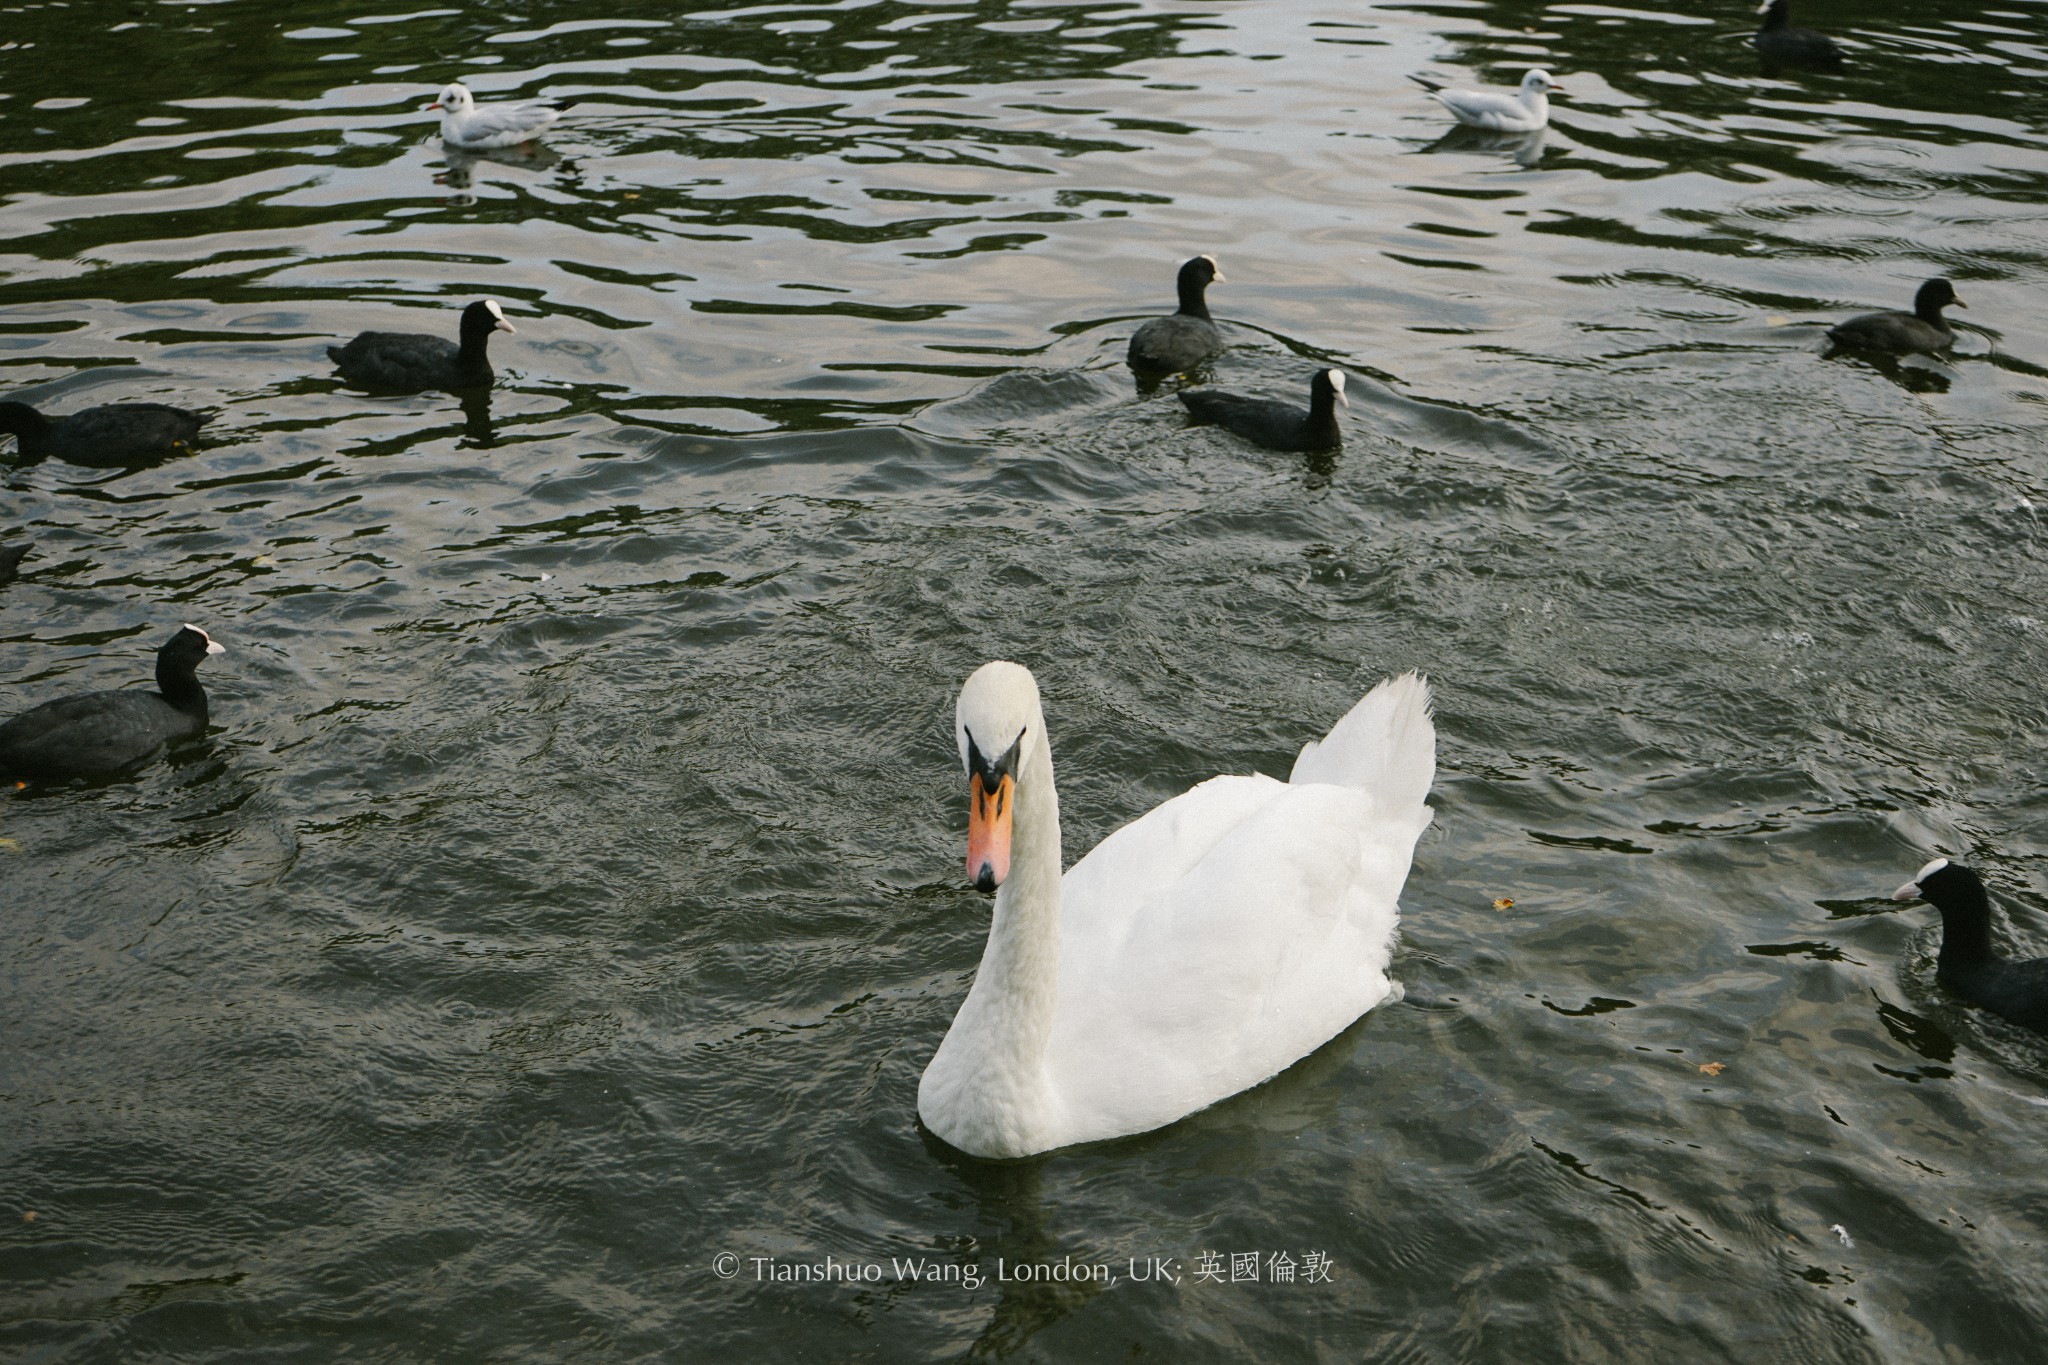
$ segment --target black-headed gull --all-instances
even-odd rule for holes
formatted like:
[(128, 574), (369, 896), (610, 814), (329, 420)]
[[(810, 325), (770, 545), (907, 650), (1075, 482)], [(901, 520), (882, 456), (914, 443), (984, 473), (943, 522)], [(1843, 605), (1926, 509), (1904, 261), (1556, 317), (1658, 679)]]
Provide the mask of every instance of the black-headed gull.
[(578, 101), (564, 100), (476, 104), (470, 91), (458, 82), (444, 87), (436, 101), (424, 107), (443, 110), (440, 133), (444, 143), (471, 148), (484, 148), (512, 146), (536, 138)]
[(1548, 120), (1547, 91), (1564, 89), (1543, 69), (1530, 69), (1523, 79), (1517, 95), (1446, 88), (1440, 83), (1421, 76), (1410, 76), (1412, 80), (1421, 85), (1462, 124), (1491, 131), (1526, 132), (1546, 128)]

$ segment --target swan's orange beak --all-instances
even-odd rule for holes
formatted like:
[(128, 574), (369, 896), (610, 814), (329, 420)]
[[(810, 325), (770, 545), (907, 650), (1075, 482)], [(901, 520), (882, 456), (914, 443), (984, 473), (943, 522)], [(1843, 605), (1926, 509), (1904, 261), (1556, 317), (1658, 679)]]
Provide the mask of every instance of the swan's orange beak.
[(978, 890), (990, 894), (1004, 881), (1009, 869), (1015, 780), (1007, 772), (1001, 775), (993, 792), (984, 789), (982, 773), (976, 771), (970, 777), (970, 813), (966, 865), (968, 875)]

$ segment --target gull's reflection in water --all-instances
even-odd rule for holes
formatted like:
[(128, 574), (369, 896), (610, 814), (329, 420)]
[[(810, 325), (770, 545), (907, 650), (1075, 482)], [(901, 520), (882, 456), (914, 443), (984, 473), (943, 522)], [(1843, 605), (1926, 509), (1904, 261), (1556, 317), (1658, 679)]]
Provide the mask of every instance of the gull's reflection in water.
[(449, 201), (452, 206), (467, 206), (476, 203), (475, 187), (478, 181), (480, 167), (490, 163), (530, 172), (542, 172), (561, 167), (565, 174), (573, 175), (577, 167), (554, 148), (537, 139), (512, 146), (499, 148), (467, 148), (444, 146), (445, 169), (435, 177), (435, 182), (450, 189)]
[(1455, 125), (1439, 139), (1422, 150), (1426, 152), (1457, 152), (1500, 155), (1512, 160), (1525, 169), (1534, 168), (1542, 160), (1548, 128), (1525, 132), (1504, 132), (1481, 129), (1463, 125)]

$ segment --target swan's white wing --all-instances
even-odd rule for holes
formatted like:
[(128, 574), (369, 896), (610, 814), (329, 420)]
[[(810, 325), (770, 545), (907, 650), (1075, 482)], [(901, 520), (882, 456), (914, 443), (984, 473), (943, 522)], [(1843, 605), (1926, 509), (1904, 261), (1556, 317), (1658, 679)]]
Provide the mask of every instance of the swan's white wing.
[(1397, 925), (1397, 901), (1416, 837), (1429, 818), (1425, 806), (1393, 821), (1361, 790), (1322, 784), (1291, 785), (1263, 777), (1223, 777), (1204, 783), (1111, 835), (1063, 880), (1059, 1004), (1047, 1055), (1047, 1071), (1076, 1130), (1065, 1141), (1084, 1141), (1154, 1128), (1272, 1076), (1326, 1041), (1390, 992), (1387, 970)]
[(1431, 96), (1448, 109), (1460, 123), (1475, 127), (1499, 131), (1529, 131), (1541, 126), (1530, 110), (1517, 97), (1494, 93), (1447, 89), (1433, 92)]
[(1435, 776), (1435, 735), (1431, 714), (1431, 694), (1426, 680), (1413, 671), (1384, 680), (1351, 708), (1323, 738), (1305, 743), (1289, 775), (1291, 784), (1322, 782), (1363, 788), (1391, 815), (1397, 816), (1425, 802)]
[(533, 138), (559, 118), (559, 111), (544, 104), (506, 104), (478, 105), (466, 114), (444, 120), (442, 132), (444, 140), (466, 146), (483, 147), (512, 145)]

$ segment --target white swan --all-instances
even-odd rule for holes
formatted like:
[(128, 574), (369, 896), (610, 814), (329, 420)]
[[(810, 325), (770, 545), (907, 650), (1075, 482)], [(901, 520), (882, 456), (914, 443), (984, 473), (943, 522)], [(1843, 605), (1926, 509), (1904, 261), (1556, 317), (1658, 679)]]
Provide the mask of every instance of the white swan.
[(1480, 92), (1447, 88), (1440, 83), (1421, 76), (1409, 77), (1421, 85), (1463, 125), (1494, 131), (1527, 132), (1545, 128), (1548, 122), (1547, 91), (1564, 89), (1543, 69), (1531, 69), (1525, 75), (1516, 96), (1495, 92)]
[(1213, 777), (1111, 834), (1062, 877), (1058, 801), (1037, 685), (1027, 668), (998, 660), (969, 677), (957, 702), (957, 740), (970, 787), (968, 873), (983, 890), (998, 888), (988, 942), (972, 987), (919, 1085), (918, 1114), (935, 1135), (973, 1156), (1007, 1158), (1154, 1129), (1267, 1079), (1317, 1048), (1394, 991), (1387, 972), (1398, 923), (1397, 903), (1418, 837), (1429, 821), (1435, 742), (1427, 683), (1412, 673), (1380, 683), (1319, 742), (1305, 744), (1286, 784), (1261, 775)]

